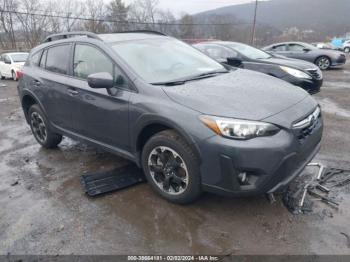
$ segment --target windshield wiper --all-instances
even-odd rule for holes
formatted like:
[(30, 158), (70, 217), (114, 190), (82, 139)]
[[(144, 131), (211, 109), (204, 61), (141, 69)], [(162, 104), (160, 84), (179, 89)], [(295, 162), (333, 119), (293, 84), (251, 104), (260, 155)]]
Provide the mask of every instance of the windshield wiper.
[(226, 70), (228, 71), (224, 71), (220, 70), (221, 71), (215, 71), (203, 73), (196, 76), (190, 79), (194, 79), (210, 76), (214, 76), (218, 74), (228, 73), (230, 71)]
[(162, 82), (150, 83), (153, 85), (160, 85), (169, 86), (182, 85), (186, 83), (186, 80), (177, 80), (179, 81), (174, 81)]
[(160, 82), (150, 83), (153, 85), (162, 85), (169, 86), (182, 85), (186, 83), (188, 81), (196, 80), (200, 79), (217, 75), (218, 74), (227, 73), (230, 71), (225, 71), (219, 70), (221, 71), (215, 71), (203, 73), (183, 80), (177, 80), (165, 82)]

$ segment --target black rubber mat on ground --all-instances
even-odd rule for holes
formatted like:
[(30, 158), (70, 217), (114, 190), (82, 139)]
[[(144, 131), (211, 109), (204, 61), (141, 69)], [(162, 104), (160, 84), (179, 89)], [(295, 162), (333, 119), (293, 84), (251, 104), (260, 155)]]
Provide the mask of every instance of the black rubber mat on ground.
[(111, 170), (103, 171), (98, 171), (93, 173), (89, 173), (81, 176), (81, 182), (84, 188), (86, 193), (90, 196), (95, 196), (112, 192), (126, 188), (142, 182), (146, 181), (145, 177), (141, 169), (134, 165), (129, 165), (122, 167)]

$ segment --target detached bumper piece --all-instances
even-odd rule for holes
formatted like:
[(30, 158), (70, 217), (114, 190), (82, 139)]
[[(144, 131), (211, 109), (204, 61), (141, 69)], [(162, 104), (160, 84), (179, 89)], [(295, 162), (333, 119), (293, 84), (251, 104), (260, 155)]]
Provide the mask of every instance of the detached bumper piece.
[[(336, 202), (338, 188), (345, 186), (350, 184), (350, 170), (345, 170), (334, 168), (327, 168), (320, 164), (315, 163), (311, 163), (307, 166), (312, 167), (312, 166), (320, 168), (317, 174), (305, 179), (302, 181), (296, 181), (295, 185), (290, 185), (283, 198), (284, 205), (293, 213), (296, 214), (312, 212), (313, 202), (310, 200), (318, 200), (326, 204), (332, 208), (338, 209), (340, 204), (339, 205), (340, 198)], [(312, 199), (307, 199), (309, 195)]]
[(84, 188), (87, 195), (91, 196), (95, 196), (112, 192), (120, 190), (146, 181), (146, 179), (141, 169), (134, 165), (128, 165), (123, 167), (122, 167), (111, 170), (103, 171), (98, 171), (93, 173), (89, 173), (81, 176), (81, 183)]

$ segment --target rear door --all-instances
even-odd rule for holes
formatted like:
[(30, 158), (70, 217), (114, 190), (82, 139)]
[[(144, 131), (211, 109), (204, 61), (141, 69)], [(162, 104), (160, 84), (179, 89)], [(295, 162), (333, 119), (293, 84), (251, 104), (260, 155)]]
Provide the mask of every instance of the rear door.
[(271, 50), (269, 50), (273, 52), (272, 53), (289, 57), (289, 55), (288, 48), (286, 44), (279, 44), (281, 45), (277, 45), (273, 46)]
[[(108, 146), (118, 147), (120, 149), (127, 150), (129, 146), (129, 125), (128, 120), (129, 100), (131, 93), (129, 87), (130, 83), (126, 76), (106, 53), (98, 47), (87, 43), (76, 43), (74, 50), (72, 65), (73, 76), (67, 84), (68, 88), (72, 92), (71, 97), (74, 101), (72, 104), (72, 116), (74, 124), (74, 131), (79, 134), (91, 140), (100, 142)], [(89, 86), (87, 82), (88, 75), (99, 72), (107, 72), (113, 76), (115, 80), (115, 87), (110, 89), (94, 89)]]
[(66, 85), (69, 72), (69, 63), (72, 50), (72, 43), (65, 43), (48, 47), (43, 52), (39, 66), (41, 70), (38, 70), (35, 79), (32, 80), (32, 85), (40, 87), (41, 92), (40, 97), (49, 119), (52, 124), (65, 130), (72, 130), (73, 125), (72, 120), (72, 106), (73, 100)]

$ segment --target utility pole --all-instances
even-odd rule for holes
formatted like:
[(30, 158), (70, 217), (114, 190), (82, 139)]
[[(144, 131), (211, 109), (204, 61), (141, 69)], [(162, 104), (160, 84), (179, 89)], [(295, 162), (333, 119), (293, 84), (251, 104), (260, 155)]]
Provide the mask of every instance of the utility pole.
[(67, 15), (66, 19), (67, 17), (67, 31), (70, 32), (71, 30), (70, 26), (71, 28), (70, 23), (70, 17), (72, 13), (73, 12), (68, 12)]
[(258, 7), (258, 0), (255, 0), (255, 8), (254, 13), (253, 24), (251, 33), (251, 37), (250, 44), (253, 45), (254, 45), (255, 38), (256, 26), (257, 9)]

